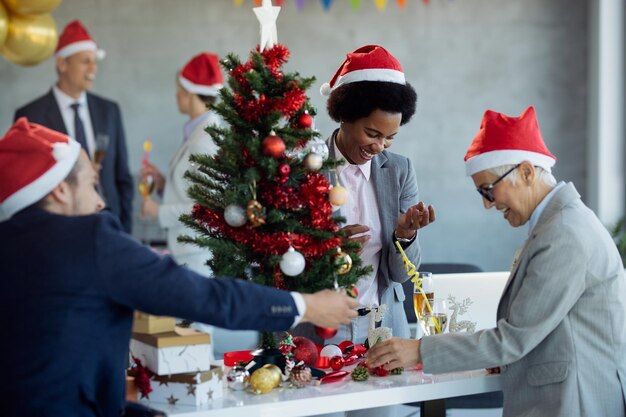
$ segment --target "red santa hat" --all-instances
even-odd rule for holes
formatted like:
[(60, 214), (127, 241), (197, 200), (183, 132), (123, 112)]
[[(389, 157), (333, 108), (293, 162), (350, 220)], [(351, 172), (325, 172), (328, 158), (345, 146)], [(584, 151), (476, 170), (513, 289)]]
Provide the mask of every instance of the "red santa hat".
[(195, 56), (184, 66), (180, 73), (179, 78), (180, 83), (184, 89), (192, 93), (205, 96), (217, 96), (220, 90), (223, 86), (223, 77), (218, 56), (214, 54), (205, 52)]
[(97, 59), (104, 59), (105, 55), (105, 51), (101, 49), (98, 49), (97, 45), (81, 22), (79, 20), (75, 20), (67, 24), (59, 38), (55, 54), (56, 57), (66, 58), (76, 53), (83, 51), (92, 51), (96, 53)]
[(7, 220), (14, 214), (40, 200), (49, 193), (66, 178), (77, 161), (81, 147), (77, 142), (68, 136), (34, 123), (30, 123), (23, 117), (16, 121), (0, 141), (0, 222)]
[(464, 159), (466, 163), (466, 174), (470, 176), (478, 172), (504, 165), (515, 164), (527, 161), (550, 172), (556, 161), (556, 157), (550, 153), (543, 140), (536, 117), (535, 109), (531, 105), (518, 117), (512, 117), (488, 109), (484, 114), (479, 131), (469, 148)]
[(323, 96), (329, 96), (331, 92), (340, 86), (354, 82), (365, 81), (374, 81), (389, 82), (401, 84), (406, 84), (405, 77), (402, 67), (398, 60), (393, 56), (383, 47), (376, 45), (366, 45), (346, 55), (346, 59), (339, 68), (329, 83), (324, 83), (321, 88), (320, 91)]

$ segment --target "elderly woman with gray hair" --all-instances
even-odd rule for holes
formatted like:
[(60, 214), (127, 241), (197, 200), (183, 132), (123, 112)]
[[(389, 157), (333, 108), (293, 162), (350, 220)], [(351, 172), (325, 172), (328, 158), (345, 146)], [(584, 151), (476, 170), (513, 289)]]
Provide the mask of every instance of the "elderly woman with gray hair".
[(625, 416), (626, 370), (626, 276), (614, 242), (594, 213), (584, 205), (572, 183), (556, 182), (550, 171), (556, 160), (544, 144), (533, 108), (529, 107), (520, 117), (511, 117), (492, 111), (486, 111), (479, 132), (465, 155), (467, 174), (472, 177), (487, 209), (495, 207), (513, 227), (529, 225), (528, 237), (516, 259), (498, 307), (496, 327), (472, 333), (444, 334), (413, 340), (395, 338), (376, 344), (368, 353), (368, 366), (384, 365), (388, 369), (422, 363), (424, 371), (435, 373), (484, 368), (503, 374), (504, 416)]

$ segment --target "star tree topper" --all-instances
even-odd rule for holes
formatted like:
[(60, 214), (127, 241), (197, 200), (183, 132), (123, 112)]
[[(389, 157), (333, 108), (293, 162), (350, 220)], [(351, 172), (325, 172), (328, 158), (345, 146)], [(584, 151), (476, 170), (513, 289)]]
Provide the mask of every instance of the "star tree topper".
[(263, 0), (261, 7), (252, 8), (261, 25), (260, 34), (260, 50), (262, 53), (264, 49), (273, 47), (278, 41), (277, 36), (276, 20), (280, 11), (281, 7), (273, 6), (271, 0)]

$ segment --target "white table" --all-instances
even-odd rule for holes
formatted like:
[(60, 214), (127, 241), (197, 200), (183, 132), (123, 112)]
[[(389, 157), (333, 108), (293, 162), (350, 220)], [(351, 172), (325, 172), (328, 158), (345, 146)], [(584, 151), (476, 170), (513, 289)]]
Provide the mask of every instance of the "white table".
[(371, 377), (365, 382), (353, 382), (348, 374), (342, 381), (299, 389), (285, 387), (274, 390), (268, 394), (258, 395), (225, 389), (222, 397), (211, 400), (210, 404), (202, 407), (175, 406), (153, 403), (149, 405), (164, 412), (169, 416), (184, 417), (297, 417), (350, 410), (441, 399), (451, 397), (497, 391), (501, 390), (500, 375), (489, 375), (482, 370), (433, 375), (424, 375), (422, 371), (410, 370), (400, 375), (381, 377)]

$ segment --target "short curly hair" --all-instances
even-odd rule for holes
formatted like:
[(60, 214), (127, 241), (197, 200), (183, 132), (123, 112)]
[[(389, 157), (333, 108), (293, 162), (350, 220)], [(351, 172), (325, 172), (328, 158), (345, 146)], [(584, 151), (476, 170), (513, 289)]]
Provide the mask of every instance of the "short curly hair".
[(359, 81), (340, 86), (330, 94), (327, 103), (327, 110), (330, 117), (337, 122), (354, 122), (359, 119), (367, 117), (375, 110), (381, 110), (386, 112), (402, 114), (401, 125), (407, 123), (415, 113), (417, 101), (417, 94), (410, 84), (402, 84), (390, 82), (372, 81)]

